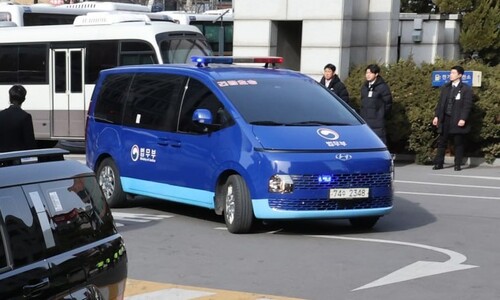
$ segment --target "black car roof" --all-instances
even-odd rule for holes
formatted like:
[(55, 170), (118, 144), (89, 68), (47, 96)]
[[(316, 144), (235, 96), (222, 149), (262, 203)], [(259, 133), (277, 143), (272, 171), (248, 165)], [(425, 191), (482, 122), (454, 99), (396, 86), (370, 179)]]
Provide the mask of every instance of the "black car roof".
[[(64, 160), (64, 154), (68, 154), (68, 151), (60, 149), (44, 149), (40, 150), (32, 150), (0, 153), (0, 165), (0, 188), (34, 183), (72, 178), (82, 176), (93, 176), (92, 170), (85, 165), (77, 161), (71, 160)], [(18, 164), (10, 165), (16, 160)]]

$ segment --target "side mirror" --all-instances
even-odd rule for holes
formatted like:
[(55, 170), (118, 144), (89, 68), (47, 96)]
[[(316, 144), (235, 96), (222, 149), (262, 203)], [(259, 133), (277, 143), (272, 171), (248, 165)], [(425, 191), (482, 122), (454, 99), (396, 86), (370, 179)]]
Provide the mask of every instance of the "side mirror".
[(193, 122), (205, 125), (211, 125), (213, 122), (213, 117), (211, 112), (207, 109), (196, 109), (193, 114), (192, 118)]

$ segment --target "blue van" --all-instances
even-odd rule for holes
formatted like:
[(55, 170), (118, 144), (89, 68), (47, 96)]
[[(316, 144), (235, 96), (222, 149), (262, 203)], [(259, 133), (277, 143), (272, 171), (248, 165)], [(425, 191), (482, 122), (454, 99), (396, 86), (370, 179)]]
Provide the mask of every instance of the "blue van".
[(283, 70), (267, 66), (282, 62), (282, 58), (256, 58), (249, 61), (265, 64), (264, 68), (242, 67), (231, 63), (249, 60), (226, 57), (193, 57), (193, 64), (173, 65), (148, 65), (120, 67), (102, 71), (95, 88), (89, 108), (86, 133), (86, 156), (88, 166), (95, 171), (108, 203), (113, 207), (123, 206), (129, 196), (141, 195), (209, 208), (224, 216), (228, 230), (233, 233), (249, 232), (255, 219), (319, 219), (338, 218), (349, 219), (352, 225), (361, 228), (372, 228), (380, 217), (390, 212), (393, 206), (393, 160), (385, 145), (347, 104), (327, 89), (306, 75), (290, 70)]

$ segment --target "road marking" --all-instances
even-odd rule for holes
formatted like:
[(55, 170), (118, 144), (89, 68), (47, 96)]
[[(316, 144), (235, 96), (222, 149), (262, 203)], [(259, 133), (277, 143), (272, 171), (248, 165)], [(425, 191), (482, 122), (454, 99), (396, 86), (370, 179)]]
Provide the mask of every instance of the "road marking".
[(204, 288), (190, 286), (186, 286), (131, 279), (127, 279), (125, 294), (125, 300), (156, 300), (160, 299), (177, 300), (189, 300), (193, 299), (202, 300), (231, 300), (235, 299), (242, 300), (300, 300), (302, 299), (252, 293)]
[(450, 272), (479, 267), (472, 265), (468, 265), (462, 264), (467, 260), (466, 256), (460, 253), (450, 250), (421, 244), (397, 241), (376, 239), (333, 236), (315, 235), (306, 235), (306, 236), (319, 238), (334, 239), (357, 241), (379, 243), (391, 244), (421, 248), (442, 253), (450, 257), (450, 259), (444, 262), (424, 261), (418, 261), (414, 263), (393, 272), (383, 277), (372, 282), (352, 290), (353, 291), (381, 286), (415, 279)]
[(500, 197), (476, 196), (478, 195), (470, 196), (465, 195), (445, 194), (430, 193), (412, 192), (408, 192), (396, 191), (393, 193), (398, 194), (402, 194), (419, 195), (426, 196), (445, 197), (463, 198), (474, 199), (481, 199), (496, 200), (500, 200)]
[(169, 289), (164, 289), (156, 291), (138, 295), (131, 296), (124, 299), (129, 300), (149, 300), (159, 299), (180, 300), (195, 299), (197, 298), (214, 295), (214, 293), (204, 292), (200, 291), (190, 290), (175, 288), (167, 288)]
[(410, 181), (395, 180), (396, 183), (407, 183), (414, 184), (427, 185), (446, 186), (461, 187), (466, 188), (470, 188), (489, 189), (496, 189), (500, 190), (500, 187), (488, 186), (467, 185), (457, 184), (438, 183), (430, 182)]
[[(132, 213), (116, 212), (112, 211), (112, 214), (115, 221), (116, 227), (120, 227), (125, 226), (123, 223), (119, 223), (125, 221), (129, 222), (144, 223), (148, 223), (148, 222), (161, 220), (173, 217), (172, 215), (160, 215), (152, 214)], [(119, 222), (116, 221), (121, 221)]]
[(464, 178), (480, 179), (495, 180), (500, 180), (500, 176), (495, 177), (487, 176), (481, 176), (463, 175), (458, 175), (440, 174), (431, 174), (434, 176), (455, 177)]

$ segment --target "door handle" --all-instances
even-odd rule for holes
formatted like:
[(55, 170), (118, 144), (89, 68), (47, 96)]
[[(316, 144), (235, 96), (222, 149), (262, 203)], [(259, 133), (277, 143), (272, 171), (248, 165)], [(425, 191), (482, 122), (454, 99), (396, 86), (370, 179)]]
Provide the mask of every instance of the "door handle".
[(180, 141), (172, 140), (171, 139), (170, 144), (171, 146), (176, 148), (180, 148), (181, 147), (181, 143)]
[(23, 295), (26, 297), (31, 297), (36, 296), (43, 290), (48, 288), (50, 284), (49, 279), (50, 278), (45, 278), (40, 281), (40, 282), (30, 285), (24, 285), (23, 288)]
[(165, 138), (158, 138), (157, 144), (159, 145), (166, 146), (169, 144), (169, 140)]

